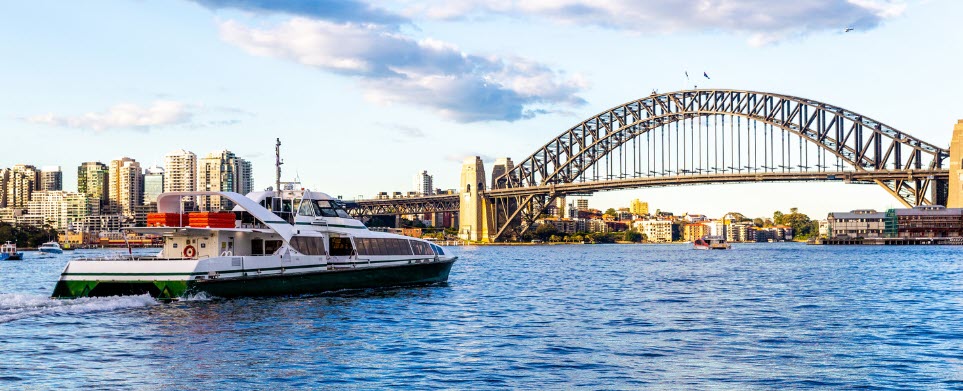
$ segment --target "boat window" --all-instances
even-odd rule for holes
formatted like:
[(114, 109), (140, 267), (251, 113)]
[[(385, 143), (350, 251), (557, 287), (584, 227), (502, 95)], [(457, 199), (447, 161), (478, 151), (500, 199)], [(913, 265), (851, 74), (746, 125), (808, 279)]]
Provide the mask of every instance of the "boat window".
[(350, 238), (338, 237), (331, 237), (329, 241), (330, 255), (335, 256), (347, 256), (352, 255), (353, 247)]
[(395, 254), (399, 252), (399, 247), (395, 241), (396, 240), (388, 239), (381, 239), (385, 241), (387, 248), (387, 254)]
[(306, 202), (301, 202), (299, 210), (297, 215), (304, 216), (316, 216), (320, 214), (320, 211), (317, 205), (309, 200), (306, 200)]
[(434, 250), (435, 254), (440, 255), (445, 255), (444, 250), (439, 246), (434, 244), (430, 244), (431, 248)]
[(428, 243), (414, 240), (408, 240), (415, 255), (435, 255), (431, 247)]
[(332, 201), (332, 204), (335, 209), (336, 214), (337, 213), (338, 217), (352, 219), (354, 218), (346, 211), (345, 203), (340, 201)]
[[(414, 255), (407, 239), (368, 238), (355, 238), (355, 242), (357, 246), (358, 255), (374, 255), (378, 256), (387, 255)], [(425, 255), (431, 255), (430, 253)]]
[(262, 239), (252, 239), (251, 242), (251, 251), (252, 255), (265, 255), (264, 250), (264, 240)]
[[(395, 239), (386, 239), (389, 243), (390, 248), (391, 246), (390, 254), (403, 254), (402, 249), (401, 243), (399, 243), (399, 241)], [(407, 245), (405, 242), (405, 247), (407, 247)]]
[(355, 238), (355, 243), (357, 247), (357, 253), (360, 255), (368, 255), (367, 244), (367, 240), (358, 238)]
[(326, 217), (339, 217), (334, 207), (330, 201), (324, 200), (317, 200), (316, 203), (320, 210), (320, 215)]
[(292, 247), (298, 252), (305, 255), (325, 255), (325, 251), (323, 237), (297, 236), (293, 236), (290, 242)]
[(274, 254), (280, 248), (282, 244), (282, 240), (264, 240), (264, 254), (267, 255)]
[(385, 240), (383, 239), (371, 239), (371, 241), (374, 245), (374, 251), (371, 255), (384, 255), (388, 253)]
[(414, 255), (413, 250), (409, 243), (409, 240), (403, 239), (393, 239), (398, 243), (399, 249), (398, 254), (403, 255)]
[(257, 224), (258, 222), (254, 217), (253, 215), (246, 211), (241, 211), (243, 212), (237, 212), (235, 213), (239, 215), (238, 219), (241, 220), (241, 224)]

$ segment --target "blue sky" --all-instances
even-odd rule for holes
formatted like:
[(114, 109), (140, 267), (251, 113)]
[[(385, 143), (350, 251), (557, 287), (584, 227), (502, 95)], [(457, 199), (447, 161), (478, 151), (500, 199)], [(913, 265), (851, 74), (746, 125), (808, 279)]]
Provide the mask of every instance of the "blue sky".
[[(787, 2), (751, 0), (707, 1), (513, 1), (483, 2), (402, 1), (398, 2), (324, 1), (273, 2), (253, 0), (146, 1), (33, 2), (0, 3), (0, 48), (4, 60), (0, 80), (0, 130), (4, 137), (0, 167), (21, 163), (64, 166), (66, 189), (76, 189), (76, 166), (85, 161), (132, 157), (145, 164), (162, 163), (164, 154), (183, 147), (200, 155), (226, 148), (254, 162), (256, 188), (273, 183), (273, 140), (282, 138), (286, 177), (296, 173), (307, 186), (348, 198), (384, 191), (409, 190), (414, 173), (427, 169), (441, 188), (457, 187), (460, 159), (473, 155), (522, 159), (565, 129), (605, 109), (648, 94), (651, 90), (670, 91), (687, 88), (684, 72), (712, 75), (700, 87), (736, 88), (789, 94), (818, 100), (862, 113), (937, 145), (948, 145), (952, 127), (963, 114), (963, 83), (960, 72), (963, 35), (954, 18), (963, 13), (963, 3), (947, 1), (893, 2), (868, 0)], [(625, 206), (634, 197), (649, 201), (653, 209), (720, 215), (730, 210), (758, 216), (793, 207), (822, 218), (827, 211), (895, 206), (897, 201), (877, 186), (801, 183), (700, 186), (598, 193), (589, 201), (594, 207)]]

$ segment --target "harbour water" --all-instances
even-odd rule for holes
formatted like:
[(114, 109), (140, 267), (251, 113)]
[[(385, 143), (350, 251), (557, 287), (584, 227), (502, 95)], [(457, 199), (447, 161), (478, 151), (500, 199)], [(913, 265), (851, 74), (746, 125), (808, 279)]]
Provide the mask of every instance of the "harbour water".
[(460, 257), (446, 286), (342, 292), (303, 297), (221, 300), (204, 298), (164, 304), (145, 297), (54, 300), (47, 298), (68, 258), (89, 255), (81, 250), (41, 259), (31, 252), (23, 262), (0, 262), (0, 389), (108, 388), (159, 389), (439, 388), (462, 389), (652, 389), (854, 388), (963, 389), (963, 246), (814, 246), (778, 244), (735, 244), (730, 251), (692, 251), (688, 245), (491, 246), (450, 248)]

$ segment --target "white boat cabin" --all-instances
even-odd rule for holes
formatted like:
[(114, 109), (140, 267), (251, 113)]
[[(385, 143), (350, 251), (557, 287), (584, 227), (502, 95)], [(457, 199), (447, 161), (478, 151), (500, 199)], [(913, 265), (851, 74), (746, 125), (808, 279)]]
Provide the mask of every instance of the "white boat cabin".
[(220, 257), (284, 257), (293, 258), (320, 257), (328, 263), (387, 260), (402, 257), (419, 259), (445, 254), (440, 247), (423, 240), (387, 233), (369, 231), (363, 223), (351, 217), (345, 210), (343, 203), (322, 192), (284, 190), (279, 194), (273, 191), (254, 192), (245, 197), (235, 193), (189, 192), (165, 193), (158, 198), (159, 211), (178, 214), (182, 197), (201, 195), (217, 195), (228, 198), (236, 204), (233, 210), (234, 222), (232, 227), (206, 227), (184, 226), (191, 219), (180, 217), (178, 226), (152, 227), (131, 229), (137, 232), (163, 235), (163, 248), (157, 259), (200, 259)]

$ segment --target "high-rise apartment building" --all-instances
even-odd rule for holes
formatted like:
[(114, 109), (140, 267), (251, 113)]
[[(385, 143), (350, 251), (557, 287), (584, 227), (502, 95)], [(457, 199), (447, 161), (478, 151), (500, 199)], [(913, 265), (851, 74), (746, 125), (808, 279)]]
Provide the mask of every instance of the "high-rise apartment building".
[[(164, 192), (181, 191), (197, 191), (197, 175), (198, 171), (197, 162), (197, 156), (192, 152), (184, 150), (177, 150), (170, 153), (165, 157), (164, 176)], [(185, 209), (193, 209), (193, 197), (184, 197), (181, 201), (185, 203)]]
[(630, 206), (630, 210), (632, 214), (641, 216), (649, 214), (649, 207), (647, 202), (643, 202), (638, 199), (636, 199), (631, 202)]
[(99, 204), (99, 200), (89, 198), (86, 194), (74, 192), (56, 191), (38, 191), (33, 193), (27, 205), (27, 215), (39, 216), (40, 220), (58, 230), (68, 228), (71, 224), (83, 222)]
[(148, 205), (152, 203), (156, 203), (158, 195), (164, 192), (164, 180), (165, 172), (163, 168), (158, 166), (147, 168), (144, 177), (143, 205)]
[(428, 171), (423, 171), (414, 177), (414, 191), (422, 195), (430, 195), (434, 194), (433, 177), (426, 172)]
[(38, 189), (40, 180), (40, 171), (35, 167), (31, 165), (18, 164), (13, 167), (6, 187), (7, 199), (7, 206), (14, 208), (26, 208), (31, 194)]
[(8, 193), (7, 191), (9, 183), (11, 172), (10, 168), (0, 168), (0, 208), (7, 208), (7, 197)]
[(108, 175), (109, 181), (109, 204), (111, 213), (121, 214), (130, 217), (134, 217), (134, 207), (141, 204), (143, 199), (143, 172), (139, 163), (129, 157), (124, 157), (110, 162)]
[(78, 168), (78, 192), (86, 195), (91, 199), (96, 200), (98, 204), (98, 210), (91, 213), (99, 214), (101, 209), (107, 210), (109, 199), (109, 190), (108, 181), (109, 170), (108, 166), (100, 162), (84, 162)]
[[(251, 191), (252, 184), (251, 167), (249, 162), (236, 156), (233, 152), (226, 150), (218, 152), (213, 152), (198, 160), (198, 191), (224, 191), (245, 194)], [(199, 196), (198, 201), (198, 207), (202, 210), (212, 211), (229, 210), (235, 206), (232, 201), (214, 196)]]
[(40, 176), (39, 191), (54, 191), (63, 190), (62, 175), (62, 171), (60, 166), (48, 166), (46, 167), (42, 167), (40, 171)]
[(254, 190), (253, 185), (253, 174), (251, 162), (245, 159), (237, 158), (238, 170), (237, 168), (238, 178), (238, 188), (237, 192), (243, 195), (246, 195)]
[(587, 210), (588, 208), (588, 200), (584, 198), (580, 198), (582, 199), (577, 199), (575, 203), (576, 209), (577, 210)]

